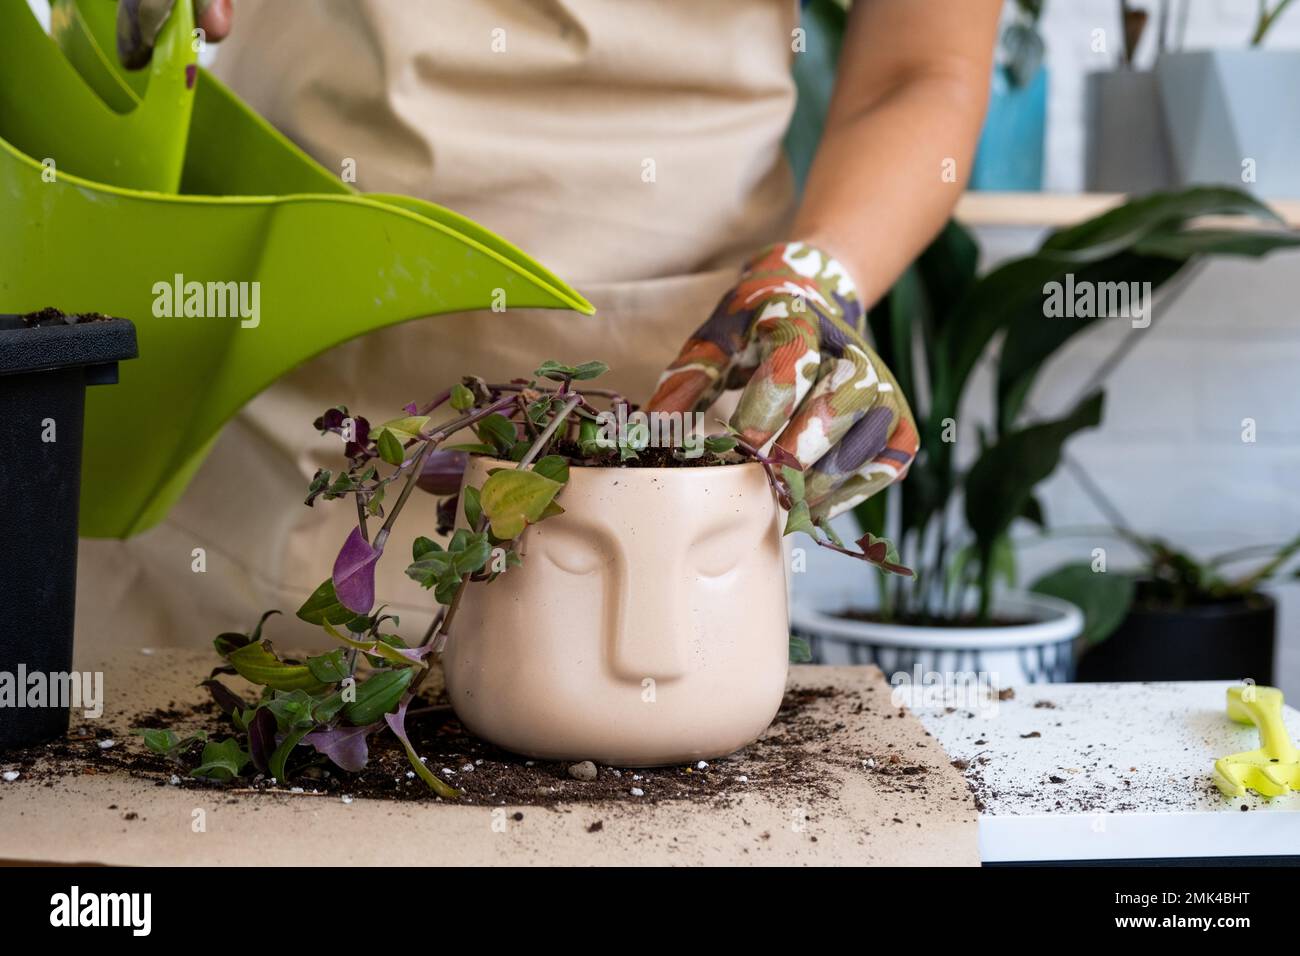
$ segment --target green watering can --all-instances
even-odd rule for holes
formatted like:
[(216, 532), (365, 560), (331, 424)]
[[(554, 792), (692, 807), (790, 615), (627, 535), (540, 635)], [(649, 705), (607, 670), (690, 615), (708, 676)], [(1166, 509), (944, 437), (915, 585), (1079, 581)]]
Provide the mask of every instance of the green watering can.
[(410, 197), (357, 193), (277, 132), (196, 62), (190, 4), (181, 1), (160, 36), (150, 69), (133, 74), (120, 68), (115, 53), (115, 0), (53, 0), (50, 37), (22, 0), (0, 0), (0, 312), (29, 311), (53, 304), (66, 311), (97, 311), (134, 320), (141, 358), (122, 369), (120, 385), (87, 394), (80, 531), (88, 537), (127, 537), (157, 524), (183, 491), (226, 421), (258, 392), (300, 363), (350, 338), (413, 318), (493, 307), (595, 310), (579, 293), (503, 239), (449, 210)]

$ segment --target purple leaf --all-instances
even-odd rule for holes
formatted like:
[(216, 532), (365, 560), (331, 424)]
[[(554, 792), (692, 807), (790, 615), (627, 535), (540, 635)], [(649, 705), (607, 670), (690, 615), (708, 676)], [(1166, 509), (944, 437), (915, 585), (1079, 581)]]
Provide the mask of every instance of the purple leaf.
[(326, 410), (326, 412), (315, 420), (314, 425), (317, 430), (324, 432), (331, 431), (335, 431), (341, 428), (345, 415), (345, 410), (338, 407), (334, 407)]
[(411, 694), (404, 696), (395, 712), (384, 714), (384, 720), (397, 738), (407, 747), (411, 747), (404, 725), (407, 708), (412, 698)]
[(210, 692), (214, 700), (226, 715), (244, 709), (248, 706), (246, 702), (223, 684), (212, 678), (202, 682), (200, 686), (206, 687)]
[(802, 473), (803, 467), (797, 457), (789, 451), (778, 444), (773, 444), (767, 455), (770, 461), (778, 467), (789, 467)]
[(266, 708), (259, 708), (248, 725), (249, 753), (255, 766), (261, 773), (269, 773), (270, 761), (276, 749), (276, 738), (277, 725), (273, 714)]
[(433, 651), (433, 645), (430, 643), (419, 647), (413, 648), (404, 648), (392, 647), (398, 654), (414, 662), (418, 662)]
[(347, 726), (321, 731), (314, 731), (306, 735), (302, 740), (343, 770), (351, 772), (360, 772), (366, 765), (368, 758), (367, 736), (381, 726), (378, 722), (358, 727)]
[(374, 604), (375, 586), (375, 566), (381, 554), (362, 535), (360, 528), (354, 528), (344, 544), (334, 564), (332, 578), (337, 598), (348, 609), (358, 614), (367, 614)]
[(354, 426), (354, 440), (345, 444), (344, 455), (350, 459), (355, 459), (365, 454), (370, 440), (369, 436), (370, 428), (369, 421), (360, 415), (353, 418)]
[(468, 453), (463, 451), (434, 450), (425, 457), (417, 483), (421, 490), (437, 496), (452, 495), (458, 492), (468, 460)]
[(417, 754), (407, 735), (404, 724), (408, 706), (413, 696), (406, 694), (395, 712), (385, 714), (384, 719), (394, 734), (403, 744), (409, 762), (416, 774), (436, 793), (446, 799), (454, 799), (459, 797), (461, 793), (437, 777), (424, 763)]
[(415, 402), (411, 402), (406, 405), (403, 408), (407, 415), (414, 416), (418, 414), (418, 406)]

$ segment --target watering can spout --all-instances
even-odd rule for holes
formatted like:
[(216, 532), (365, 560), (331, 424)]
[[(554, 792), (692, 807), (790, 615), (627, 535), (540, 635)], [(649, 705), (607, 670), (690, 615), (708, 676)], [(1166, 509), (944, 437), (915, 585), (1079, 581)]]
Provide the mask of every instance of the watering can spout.
[(111, 46), (113, 4), (54, 0), (53, 39), (45, 34), (24, 3), (0, 2), (0, 287), (4, 311), (29, 311), (53, 304), (67, 311), (96, 311), (129, 318), (136, 324), (140, 354), (115, 389), (92, 392), (87, 404), (80, 533), (94, 537), (126, 537), (159, 522), (183, 491), (222, 427), (248, 400), (297, 365), (348, 339), (411, 319), (483, 309), (558, 308), (591, 315), (593, 308), (580, 294), (504, 239), (450, 210), (409, 197), (359, 194), (292, 144), (211, 75), (196, 67), (188, 38), (192, 22), (187, 3), (180, 3), (159, 39), (149, 75), (121, 72)]

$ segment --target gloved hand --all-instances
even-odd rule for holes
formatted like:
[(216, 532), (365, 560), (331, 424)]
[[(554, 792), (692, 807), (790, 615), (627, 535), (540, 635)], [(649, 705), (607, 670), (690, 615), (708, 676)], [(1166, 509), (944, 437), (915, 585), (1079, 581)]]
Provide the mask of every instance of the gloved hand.
[[(119, 0), (117, 23), (117, 42), (119, 58), (128, 69), (141, 69), (149, 63), (158, 34), (174, 8), (176, 0)], [(192, 0), (196, 25), (203, 30), (207, 41), (215, 42), (228, 35), (232, 15), (231, 0)]]
[(920, 445), (912, 413), (891, 372), (865, 341), (866, 317), (853, 283), (839, 262), (820, 250), (804, 243), (786, 243), (762, 249), (745, 267), (740, 278), (662, 376), (647, 410), (669, 412), (704, 411), (724, 389), (744, 388), (730, 425), (750, 444), (759, 449), (779, 432), (778, 445), (795, 456), (805, 468), (805, 495), (813, 518), (832, 517), (878, 492), (905, 475)]

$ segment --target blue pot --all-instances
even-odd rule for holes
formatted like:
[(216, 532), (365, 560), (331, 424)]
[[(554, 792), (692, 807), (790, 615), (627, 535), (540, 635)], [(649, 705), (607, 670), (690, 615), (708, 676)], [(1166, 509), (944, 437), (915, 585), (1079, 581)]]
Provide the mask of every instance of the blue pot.
[(1046, 66), (1040, 66), (1029, 83), (1022, 87), (1013, 86), (1005, 68), (995, 68), (989, 106), (972, 173), (969, 188), (986, 191), (1039, 191), (1042, 187), (1048, 81)]

